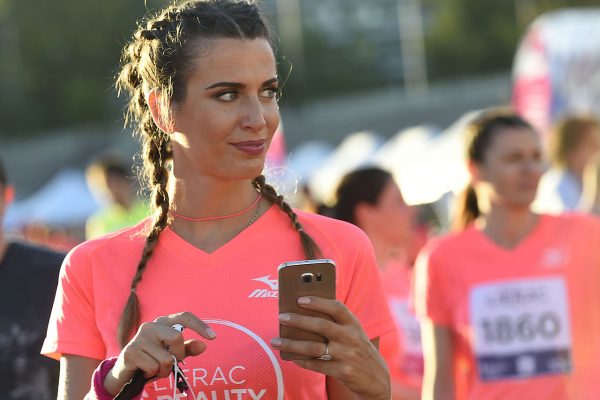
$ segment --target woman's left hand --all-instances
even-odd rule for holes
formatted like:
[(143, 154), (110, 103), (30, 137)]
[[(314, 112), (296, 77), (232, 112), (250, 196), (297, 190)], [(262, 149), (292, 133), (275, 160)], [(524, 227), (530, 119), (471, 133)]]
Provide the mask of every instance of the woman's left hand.
[[(332, 320), (324, 318), (306, 316), (292, 313), (280, 314), (280, 323), (289, 326), (316, 333), (328, 339), (328, 343), (295, 340), (282, 338), (276, 338), (271, 341), (272, 346), (281, 351), (313, 357), (313, 359), (293, 361), (300, 367), (325, 374), (337, 380), (362, 399), (387, 400), (391, 398), (390, 378), (386, 365), (379, 352), (366, 335), (356, 317), (350, 312), (346, 306), (338, 301), (311, 296), (298, 298), (298, 303), (301, 307), (323, 313), (330, 316)], [(317, 358), (327, 353), (331, 356), (331, 360), (322, 360)]]

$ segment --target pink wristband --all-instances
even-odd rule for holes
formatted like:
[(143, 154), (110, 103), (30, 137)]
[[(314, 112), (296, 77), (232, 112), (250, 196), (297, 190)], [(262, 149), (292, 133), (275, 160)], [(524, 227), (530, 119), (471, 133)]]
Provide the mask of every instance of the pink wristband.
[[(105, 388), (104, 383), (106, 377), (117, 361), (117, 357), (113, 357), (104, 360), (100, 363), (94, 372), (92, 376), (92, 381), (91, 390), (86, 396), (84, 400), (113, 400), (114, 396), (108, 393)], [(140, 399), (141, 395), (133, 399)]]

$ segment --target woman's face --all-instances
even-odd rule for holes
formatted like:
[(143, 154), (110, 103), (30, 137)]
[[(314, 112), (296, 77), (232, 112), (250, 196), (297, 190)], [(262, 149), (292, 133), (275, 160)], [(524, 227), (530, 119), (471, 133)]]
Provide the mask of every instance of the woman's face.
[(414, 212), (412, 208), (406, 204), (399, 188), (393, 179), (389, 179), (381, 192), (371, 215), (372, 221), (376, 224), (377, 228), (378, 234), (386, 238), (389, 243), (394, 243), (398, 245), (406, 245), (410, 238), (413, 227)]
[(483, 191), (492, 204), (514, 207), (529, 206), (535, 198), (539, 181), (546, 167), (543, 157), (542, 145), (539, 136), (528, 128), (505, 128), (500, 131), (496, 132), (485, 154), (483, 163), (474, 165), (475, 179), (477, 187)]
[(278, 86), (274, 54), (266, 39), (219, 39), (204, 40), (197, 47), (195, 63), (189, 73), (185, 98), (173, 106), (173, 125), (174, 131), (171, 135), (175, 176), (180, 179), (190, 176), (200, 175), (220, 179), (242, 179), (253, 178), (261, 174), (267, 150), (279, 122), (279, 114), (277, 102)]

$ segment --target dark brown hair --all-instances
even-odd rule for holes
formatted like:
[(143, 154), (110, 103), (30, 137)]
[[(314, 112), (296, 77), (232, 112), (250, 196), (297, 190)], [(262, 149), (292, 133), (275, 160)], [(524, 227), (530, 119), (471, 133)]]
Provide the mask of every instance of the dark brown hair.
[(334, 218), (346, 221), (356, 225), (355, 215), (356, 207), (361, 203), (367, 203), (372, 205), (376, 205), (384, 188), (392, 179), (392, 175), (388, 172), (376, 167), (370, 167), (353, 171), (344, 176), (336, 191), (336, 203), (332, 210), (332, 215)]
[[(527, 129), (534, 131), (533, 127), (525, 120), (512, 111), (500, 109), (485, 111), (471, 122), (467, 127), (466, 148), (466, 156), (468, 161), (479, 165), (485, 163), (487, 152), (491, 146), (495, 137), (507, 129)], [(470, 183), (457, 200), (457, 206), (454, 219), (452, 224), (453, 230), (461, 231), (480, 215), (476, 192)]]
[[(198, 40), (217, 38), (238, 38), (247, 39), (264, 38), (272, 44), (271, 33), (257, 6), (251, 1), (218, 0), (192, 1), (170, 6), (138, 27), (131, 42), (125, 48), (122, 59), (122, 67), (117, 79), (117, 89), (128, 93), (130, 99), (126, 115), (126, 122), (131, 123), (142, 142), (145, 180), (141, 181), (149, 188), (152, 194), (151, 206), (155, 209), (155, 217), (134, 276), (131, 283), (130, 294), (119, 324), (118, 340), (123, 347), (140, 322), (139, 303), (136, 290), (156, 246), (160, 233), (167, 227), (170, 202), (167, 187), (169, 176), (169, 165), (172, 160), (172, 150), (168, 135), (155, 125), (144, 96), (152, 89), (160, 89), (160, 101), (167, 106), (185, 100), (188, 75), (193, 65)], [(262, 175), (252, 180), (253, 185), (262, 195), (277, 205), (289, 216), (294, 227), (298, 232), (307, 258), (315, 258), (319, 252), (317, 245), (306, 233), (292, 209), (274, 189), (267, 183)]]

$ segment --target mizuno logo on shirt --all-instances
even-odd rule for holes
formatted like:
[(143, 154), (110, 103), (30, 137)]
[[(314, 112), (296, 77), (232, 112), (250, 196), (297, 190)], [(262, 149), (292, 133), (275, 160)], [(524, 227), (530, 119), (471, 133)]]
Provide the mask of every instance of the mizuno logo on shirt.
[(566, 250), (561, 248), (551, 248), (545, 250), (542, 255), (541, 266), (544, 268), (550, 269), (563, 267), (568, 260), (568, 254)]
[(253, 291), (249, 294), (248, 298), (278, 298), (278, 283), (277, 279), (270, 279), (270, 275), (252, 279), (254, 281), (262, 283), (268, 287), (268, 289), (263, 287), (264, 288), (258, 288)]

